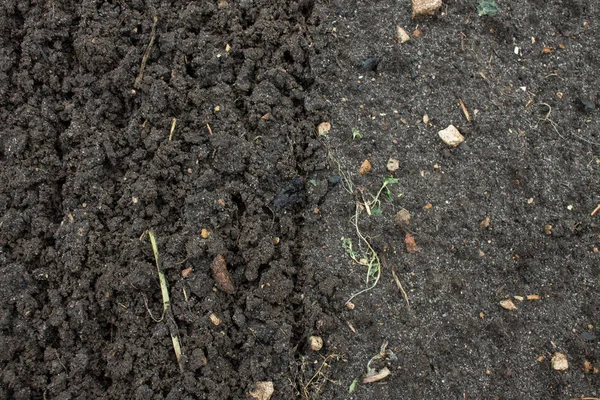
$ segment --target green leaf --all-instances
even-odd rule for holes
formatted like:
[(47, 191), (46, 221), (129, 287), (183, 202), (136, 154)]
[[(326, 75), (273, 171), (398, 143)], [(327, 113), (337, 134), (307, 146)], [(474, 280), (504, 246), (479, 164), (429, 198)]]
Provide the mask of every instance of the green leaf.
[(372, 216), (373, 215), (382, 215), (382, 212), (380, 208), (375, 208), (371, 209)]
[(353, 127), (352, 130), (352, 138), (355, 139), (359, 139), (363, 138), (362, 134), (360, 133), (358, 129)]
[(359, 377), (356, 377), (352, 382), (349, 388), (349, 393), (353, 393), (354, 392), (359, 381)]

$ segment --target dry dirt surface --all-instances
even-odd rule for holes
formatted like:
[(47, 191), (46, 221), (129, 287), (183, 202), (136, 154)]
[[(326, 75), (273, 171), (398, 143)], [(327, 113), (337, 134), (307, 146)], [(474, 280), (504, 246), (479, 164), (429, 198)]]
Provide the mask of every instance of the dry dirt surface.
[[(256, 383), (272, 382), (272, 399), (567, 399), (600, 396), (600, 213), (593, 213), (600, 202), (600, 3), (581, 0), (499, 0), (496, 15), (478, 16), (476, 0), (446, 0), (435, 16), (413, 21), (409, 0), (213, 0), (209, 1), (101, 0), (2, 0), (0, 12), (0, 399), (261, 399)], [(171, 302), (163, 321), (161, 291), (147, 229), (155, 233)], [(465, 138), (463, 144), (450, 148), (437, 134), (452, 123)], [(369, 368), (390, 375), (371, 383), (363, 383)], [(176, 360), (171, 333), (180, 338), (182, 373)], [(397, 25), (410, 34), (410, 41), (398, 43)]]

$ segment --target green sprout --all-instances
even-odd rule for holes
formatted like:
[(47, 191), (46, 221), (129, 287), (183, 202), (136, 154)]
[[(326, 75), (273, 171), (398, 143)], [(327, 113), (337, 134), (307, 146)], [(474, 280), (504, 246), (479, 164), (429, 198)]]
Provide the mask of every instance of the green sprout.
[(478, 14), (480, 16), (494, 15), (495, 14), (499, 11), (499, 8), (496, 3), (495, 0), (480, 0), (479, 4), (477, 8)]
[(352, 138), (355, 139), (362, 139), (363, 137), (358, 128), (353, 127), (352, 130)]
[(382, 185), (377, 193), (370, 202), (365, 202), (364, 204), (368, 214), (371, 215), (381, 215), (381, 205), (380, 196), (384, 192), (389, 201), (393, 201), (393, 195), (390, 189), (389, 190), (389, 185), (393, 184), (398, 183), (398, 179), (390, 176), (383, 179)]

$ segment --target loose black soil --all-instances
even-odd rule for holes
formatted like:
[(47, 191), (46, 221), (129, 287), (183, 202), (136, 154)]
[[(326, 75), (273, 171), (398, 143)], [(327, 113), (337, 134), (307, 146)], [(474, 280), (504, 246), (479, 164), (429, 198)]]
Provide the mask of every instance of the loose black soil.
[[(498, 15), (478, 17), (475, 0), (447, 0), (436, 17), (412, 22), (409, 1), (304, 0), (176, 1), (3, 1), (0, 7), (0, 168), (0, 367), (0, 399), (245, 399), (259, 381), (273, 381), (276, 398), (369, 399), (519, 399), (600, 397), (600, 309), (599, 280), (600, 214), (590, 215), (600, 202), (600, 6), (595, 0), (501, 1)], [(344, 305), (351, 295), (365, 288), (366, 267), (354, 264), (342, 247), (341, 237), (359, 241), (352, 221), (357, 203), (379, 190), (389, 157), (400, 161), (389, 200), (383, 195), (380, 216), (360, 212), (358, 227), (386, 261), (377, 287), (352, 299), (354, 310)], [(143, 233), (150, 228), (156, 233), (184, 355), (184, 373), (179, 372), (166, 322), (154, 322), (147, 310), (159, 317), (163, 305), (151, 248)], [(350, 387), (385, 341), (396, 357), (373, 363), (377, 369), (387, 366), (392, 374), (381, 382)], [(209, 268), (217, 254), (225, 257), (236, 290), (230, 295), (218, 287)], [(446, 146), (436, 134), (452, 122), (467, 138), (457, 149)], [(567, 356), (569, 369), (553, 371), (550, 360), (557, 351)], [(404, 234), (411, 233), (422, 251), (411, 255), (405, 251)], [(315, 353), (305, 344), (311, 334), (324, 338), (324, 348)], [(411, 213), (410, 225), (398, 226), (393, 217), (403, 207)], [(400, 45), (394, 35), (399, 24), (414, 37)], [(409, 309), (392, 276), (393, 267), (408, 294)], [(327, 136), (317, 137), (316, 126), (326, 120), (333, 126)], [(374, 165), (369, 175), (357, 175), (365, 158)], [(517, 309), (509, 312), (498, 303), (512, 297)], [(461, 98), (473, 119), (469, 123), (458, 106)], [(139, 67), (155, 33), (142, 77)], [(540, 300), (517, 300), (536, 293)]]

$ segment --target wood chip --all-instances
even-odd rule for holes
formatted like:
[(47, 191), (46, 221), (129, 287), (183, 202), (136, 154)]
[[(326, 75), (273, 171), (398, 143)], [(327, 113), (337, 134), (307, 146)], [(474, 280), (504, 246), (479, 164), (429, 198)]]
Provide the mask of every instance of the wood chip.
[(500, 302), (500, 306), (505, 309), (511, 311), (517, 310), (517, 308), (514, 303), (511, 299), (505, 299), (501, 301)]
[(530, 301), (539, 300), (541, 296), (538, 294), (531, 294), (533, 295), (528, 295), (527, 294), (526, 299)]

